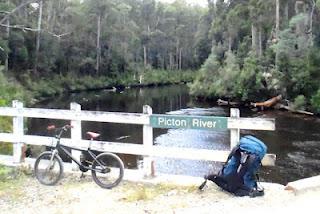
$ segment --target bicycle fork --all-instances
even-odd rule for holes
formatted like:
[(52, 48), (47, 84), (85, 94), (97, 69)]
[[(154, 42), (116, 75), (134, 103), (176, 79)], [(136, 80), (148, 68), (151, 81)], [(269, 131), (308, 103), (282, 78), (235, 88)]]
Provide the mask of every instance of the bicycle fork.
[(58, 151), (57, 149), (54, 149), (52, 153), (52, 157), (51, 155), (49, 165), (46, 170), (48, 171), (53, 169), (54, 165), (55, 161), (54, 163), (54, 159), (55, 155), (59, 152)]

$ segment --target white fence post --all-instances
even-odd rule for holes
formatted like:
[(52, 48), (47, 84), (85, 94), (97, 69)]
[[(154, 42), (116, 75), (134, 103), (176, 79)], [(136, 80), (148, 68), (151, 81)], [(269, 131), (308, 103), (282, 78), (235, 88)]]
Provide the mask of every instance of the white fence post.
[[(24, 134), (24, 121), (22, 116), (16, 116), (14, 117), (13, 118), (13, 134), (15, 138), (19, 139), (19, 141), (14, 143), (13, 146), (13, 163), (14, 163), (18, 164), (22, 162), (24, 158), (23, 149), (24, 145), (21, 141)], [(23, 103), (17, 100), (14, 100), (12, 103), (13, 108), (19, 109), (23, 109)]]
[[(149, 124), (143, 126), (143, 143), (144, 147), (148, 150), (151, 150), (153, 146), (153, 129)], [(143, 161), (143, 165), (144, 175), (146, 177), (154, 176), (154, 169), (153, 162), (153, 158), (149, 156), (145, 156)], [(143, 113), (145, 114), (152, 115), (152, 109), (150, 106), (146, 105), (144, 105), (143, 108)], [(149, 151), (148, 153), (150, 153)]]
[[(71, 136), (72, 144), (75, 145), (81, 143), (82, 135), (82, 133), (81, 120), (72, 120), (71, 122), (71, 126), (74, 128), (71, 128)], [(71, 110), (77, 112), (75, 113), (80, 113), (81, 111), (81, 105), (77, 103), (74, 102), (70, 104), (70, 108)], [(80, 159), (81, 151), (73, 150), (71, 152), (74, 157), (79, 161), (80, 161)], [(78, 166), (76, 163), (72, 162), (72, 169), (75, 170), (79, 170)]]
[[(238, 143), (240, 139), (240, 129), (231, 129), (230, 132), (230, 149), (231, 149), (238, 144)], [(233, 118), (240, 118), (240, 110), (236, 108), (231, 108), (230, 111), (230, 117)]]

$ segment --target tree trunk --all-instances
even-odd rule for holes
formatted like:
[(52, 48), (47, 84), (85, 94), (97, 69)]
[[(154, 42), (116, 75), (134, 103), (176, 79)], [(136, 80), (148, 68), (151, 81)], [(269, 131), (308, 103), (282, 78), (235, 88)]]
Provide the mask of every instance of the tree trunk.
[(178, 69), (179, 67), (179, 52), (180, 40), (178, 37), (176, 44), (176, 59), (175, 68)]
[(252, 23), (251, 27), (252, 33), (252, 50), (253, 52), (257, 57), (258, 53), (258, 41), (257, 28), (255, 23)]
[[(6, 39), (8, 42), (9, 44), (10, 32), (10, 26), (9, 28), (10, 24), (10, 18), (8, 18), (7, 21), (7, 25), (8, 27), (6, 29), (6, 34), (7, 38)], [(5, 66), (5, 72), (8, 72), (9, 70), (9, 57), (8, 53), (6, 53)]]
[(284, 11), (284, 16), (285, 22), (283, 26), (287, 27), (289, 24), (289, 1), (286, 1)]
[(147, 66), (147, 49), (146, 45), (143, 46), (144, 56), (144, 68), (148, 67)]
[(229, 35), (228, 40), (228, 51), (231, 52), (232, 46), (232, 37), (233, 36)]
[(259, 38), (258, 37), (259, 41), (259, 57), (262, 57), (262, 52), (263, 54), (262, 49), (262, 31), (260, 26), (258, 34)]
[(304, 11), (304, 5), (305, 3), (301, 0), (299, 0), (295, 2), (295, 13), (296, 15), (300, 13), (303, 13)]
[[(303, 22), (301, 21), (296, 23), (296, 34), (299, 36), (303, 37), (307, 37), (305, 30), (307, 27), (307, 20), (306, 18)], [(295, 4), (295, 11), (296, 15), (300, 14), (304, 14), (305, 12), (305, 2), (301, 1), (296, 1)]]
[[(273, 43), (277, 43), (279, 39), (280, 23), (280, 0), (276, 0), (276, 22), (275, 35), (275, 39), (274, 37), (275, 42)], [(275, 66), (276, 70), (278, 69), (279, 53), (278, 49), (276, 49), (275, 58)]]
[(276, 0), (276, 30), (275, 28), (276, 34), (276, 40), (278, 40), (280, 25), (280, 0)]
[(179, 55), (179, 70), (183, 69), (182, 68), (182, 48), (180, 48)]
[(34, 67), (34, 71), (37, 72), (39, 54), (40, 46), (41, 32), (42, 16), (43, 5), (43, 1), (41, 0), (39, 3), (39, 9), (38, 22), (37, 33), (36, 46), (35, 63)]
[(314, 0), (311, 0), (311, 10), (309, 18), (309, 31), (308, 29), (309, 36), (309, 40), (310, 46), (313, 46), (313, 19), (314, 11), (316, 4)]
[(48, 31), (52, 31), (52, 23), (53, 11), (52, 13), (53, 9), (53, 1), (48, 1), (47, 12), (47, 19), (46, 24), (47, 22), (47, 27)]
[(169, 56), (169, 69), (172, 70), (173, 68), (173, 62), (174, 64), (173, 59), (173, 55), (170, 51)]
[(165, 57), (162, 57), (162, 69), (166, 69), (167, 68), (166, 61)]
[[(148, 40), (148, 43), (144, 45), (144, 67), (147, 68), (148, 62), (148, 50), (147, 45), (149, 42)], [(151, 33), (150, 25), (147, 25), (147, 31), (148, 39), (150, 39)]]
[(99, 73), (100, 66), (101, 54), (100, 35), (101, 37), (101, 14), (99, 14), (97, 18), (97, 35), (96, 52), (96, 72)]
[[(10, 26), (9, 28), (10, 24), (10, 17), (8, 17), (7, 21), (7, 25), (8, 27), (6, 29), (6, 38), (7, 36), (6, 40), (8, 41), (9, 44), (10, 32)], [(8, 72), (9, 70), (9, 56), (10, 55), (6, 54), (5, 65), (5, 72)], [(9, 5), (9, 0), (7, 0), (7, 5)]]

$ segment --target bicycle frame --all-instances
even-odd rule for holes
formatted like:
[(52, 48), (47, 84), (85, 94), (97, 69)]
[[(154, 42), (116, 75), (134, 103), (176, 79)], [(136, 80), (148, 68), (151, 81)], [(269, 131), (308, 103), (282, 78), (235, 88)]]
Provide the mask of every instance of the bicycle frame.
[(82, 164), (73, 156), (72, 155), (67, 149), (69, 148), (80, 151), (84, 151), (88, 152), (88, 153), (95, 162), (96, 160), (98, 164), (102, 167), (104, 166), (95, 158), (97, 157), (90, 149), (86, 150), (83, 150), (75, 148), (62, 145), (61, 145), (58, 147), (62, 150), (59, 150), (64, 152), (62, 153), (64, 153), (70, 158), (80, 167), (80, 166), (86, 169), (94, 171), (102, 172), (105, 169), (93, 169), (92, 167), (86, 166)]
[[(55, 155), (59, 155), (59, 150), (61, 151), (70, 158), (80, 167), (82, 167), (88, 170), (100, 172), (104, 172), (105, 169), (106, 171), (106, 167), (105, 167), (98, 161), (96, 157), (97, 157), (89, 147), (87, 150), (84, 150), (76, 148), (63, 145), (60, 144), (60, 140), (61, 136), (65, 130), (67, 129), (63, 127), (63, 128), (55, 130), (60, 132), (54, 136), (57, 141), (56, 146), (55, 146), (53, 151)], [(83, 151), (88, 152), (88, 153), (91, 157), (95, 161), (103, 168), (101, 169), (93, 169), (92, 167), (86, 166), (84, 165), (73, 156), (72, 155), (67, 149), (71, 149), (79, 151)], [(53, 154), (52, 158), (52, 160), (54, 156)]]

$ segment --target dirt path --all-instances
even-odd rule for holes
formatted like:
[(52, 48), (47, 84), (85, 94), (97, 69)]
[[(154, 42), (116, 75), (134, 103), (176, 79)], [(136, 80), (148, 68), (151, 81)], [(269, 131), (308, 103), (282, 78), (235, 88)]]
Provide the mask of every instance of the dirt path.
[(84, 179), (69, 175), (57, 185), (51, 187), (40, 185), (33, 176), (24, 178), (15, 185), (0, 192), (0, 213), (21, 214), (30, 213), (34, 214), (41, 213), (67, 214), (72, 213), (108, 213), (115, 214), (166, 213), (195, 213), (199, 214), (210, 213), (258, 213), (266, 213), (282, 211), (286, 213), (299, 213), (304, 212), (306, 208), (313, 210), (320, 207), (320, 191), (319, 189), (296, 195), (288, 191), (284, 191), (282, 185), (272, 184), (264, 184), (266, 194), (264, 197), (254, 198), (245, 197), (239, 198), (221, 191), (213, 184), (208, 184), (206, 188), (203, 192), (199, 192), (196, 186), (190, 186), (186, 187), (166, 184), (167, 185), (160, 184), (156, 185), (127, 182), (123, 182), (117, 187), (111, 190), (106, 190), (99, 187), (92, 181), (90, 176)]

